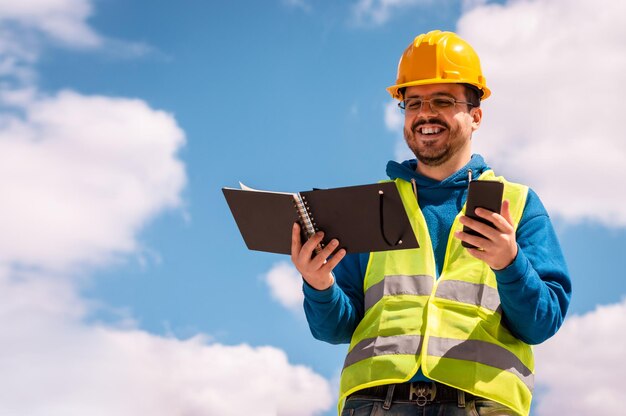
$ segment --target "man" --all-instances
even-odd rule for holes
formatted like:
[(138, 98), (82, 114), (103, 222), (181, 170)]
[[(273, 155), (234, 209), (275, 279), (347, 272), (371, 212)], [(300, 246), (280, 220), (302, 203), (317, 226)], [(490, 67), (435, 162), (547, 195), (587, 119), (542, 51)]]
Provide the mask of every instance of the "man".
[[(561, 250), (549, 218), (537, 195), (530, 188), (496, 177), (480, 155), (471, 155), (471, 134), (479, 128), (483, 117), (480, 102), (490, 95), (477, 56), (472, 47), (454, 33), (435, 31), (416, 37), (400, 59), (396, 85), (387, 89), (405, 111), (404, 137), (417, 158), (402, 163), (388, 162), (387, 175), (395, 181), (421, 246), (417, 249), (348, 255), (342, 249), (330, 256), (340, 243), (334, 240), (316, 256), (313, 250), (324, 236), (320, 232), (302, 246), (297, 225), (293, 226), (292, 261), (304, 278), (305, 312), (314, 337), (332, 343), (350, 343), (341, 378), (339, 412), (346, 415), (525, 415), (529, 413), (534, 377), (532, 346), (554, 335), (564, 320), (571, 294), (571, 284)], [(505, 183), (501, 214), (479, 209), (475, 213), (494, 225), (486, 225), (463, 215), (469, 179), (496, 180)], [(464, 225), (482, 234), (478, 236), (462, 232)], [(477, 248), (464, 248), (462, 242), (470, 243)]]

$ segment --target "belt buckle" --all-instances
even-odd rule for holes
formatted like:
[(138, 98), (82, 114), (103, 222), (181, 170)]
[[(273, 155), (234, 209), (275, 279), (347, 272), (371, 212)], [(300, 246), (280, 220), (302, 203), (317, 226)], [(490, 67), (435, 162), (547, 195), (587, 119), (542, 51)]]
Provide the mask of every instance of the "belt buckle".
[(411, 401), (415, 400), (417, 405), (421, 407), (425, 406), (428, 402), (432, 402), (436, 395), (436, 386), (434, 382), (411, 382), (410, 385), (409, 396), (409, 400)]

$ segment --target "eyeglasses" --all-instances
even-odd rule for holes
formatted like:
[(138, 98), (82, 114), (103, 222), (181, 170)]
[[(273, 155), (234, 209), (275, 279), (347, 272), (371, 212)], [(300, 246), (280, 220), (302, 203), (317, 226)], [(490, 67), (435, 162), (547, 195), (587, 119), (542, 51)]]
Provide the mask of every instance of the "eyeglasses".
[(466, 104), (469, 108), (474, 106), (471, 102), (457, 100), (451, 97), (437, 97), (429, 99), (424, 99), (417, 97), (409, 98), (398, 103), (398, 107), (403, 111), (401, 112), (412, 114), (421, 111), (423, 103), (428, 103), (432, 112), (439, 113), (445, 111), (454, 107), (458, 104)]

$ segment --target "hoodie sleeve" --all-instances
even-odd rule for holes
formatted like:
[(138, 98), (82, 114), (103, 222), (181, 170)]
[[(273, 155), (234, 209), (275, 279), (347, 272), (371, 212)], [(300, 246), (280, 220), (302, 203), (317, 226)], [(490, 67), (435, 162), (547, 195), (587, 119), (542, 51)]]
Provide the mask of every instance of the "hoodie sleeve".
[(533, 191), (529, 190), (526, 206), (516, 233), (518, 248), (518, 254), (513, 263), (503, 270), (495, 271), (505, 324), (520, 339), (529, 344), (539, 344), (554, 335), (563, 323), (571, 297), (571, 281), (559, 243), (549, 217), (539, 198)]
[(312, 334), (315, 338), (332, 344), (349, 343), (353, 333), (363, 316), (363, 277), (369, 254), (349, 254), (332, 270), (336, 282), (329, 288), (320, 292), (303, 281), (304, 303), (304, 310)]

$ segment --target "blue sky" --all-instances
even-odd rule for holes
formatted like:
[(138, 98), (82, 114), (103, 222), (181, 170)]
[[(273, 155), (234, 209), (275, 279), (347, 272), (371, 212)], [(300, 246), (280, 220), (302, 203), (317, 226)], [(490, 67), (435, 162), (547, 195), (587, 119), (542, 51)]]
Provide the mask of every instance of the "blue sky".
[[(621, 180), (626, 172), (626, 151), (619, 122), (626, 70), (626, 34), (617, 17), (625, 7), (614, 1), (517, 0), (504, 2), (407, 0), (174, 2), (62, 0), (25, 0), (17, 4), (0, 0), (0, 185), (5, 203), (0, 232), (0, 319), (6, 331), (0, 338), (0, 369), (11, 376), (0, 382), (0, 413), (29, 415), (89, 413), (114, 414), (239, 414), (249, 406), (260, 414), (334, 414), (336, 385), (346, 346), (330, 346), (312, 339), (300, 308), (299, 279), (284, 256), (247, 251), (220, 191), (241, 182), (256, 188), (289, 191), (367, 183), (383, 179), (386, 161), (406, 157), (397, 115), (385, 88), (394, 82), (397, 60), (415, 35), (434, 29), (458, 31), (478, 49), (493, 97), (485, 102), (483, 125), (475, 137), (475, 146), (502, 175), (530, 184), (539, 194), (552, 216), (572, 275), (574, 291), (568, 322), (559, 334), (537, 349), (537, 378), (541, 388), (533, 409), (535, 415), (616, 413), (626, 340), (626, 276), (619, 263), (626, 243), (626, 201)], [(573, 395), (588, 398), (574, 407), (564, 403)], [(242, 408), (225, 406), (230, 398)]]

